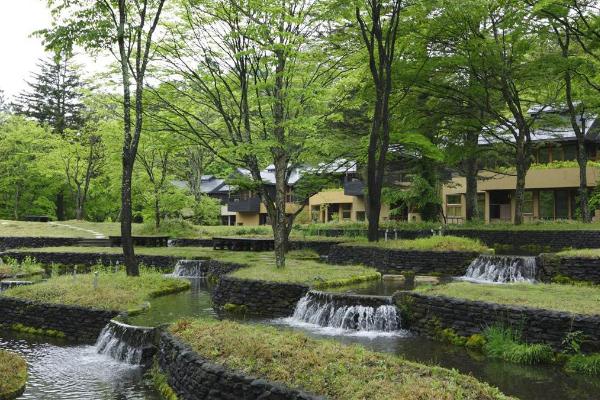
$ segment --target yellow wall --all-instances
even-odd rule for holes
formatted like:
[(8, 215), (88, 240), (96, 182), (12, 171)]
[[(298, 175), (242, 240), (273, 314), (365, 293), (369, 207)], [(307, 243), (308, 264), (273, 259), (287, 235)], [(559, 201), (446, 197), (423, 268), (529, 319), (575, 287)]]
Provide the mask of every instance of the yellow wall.
[(240, 212), (236, 213), (236, 225), (251, 226), (255, 226), (259, 225), (259, 214), (257, 213), (238, 213)]
[[(526, 182), (525, 189), (534, 191), (533, 198), (533, 215), (524, 217), (527, 219), (539, 218), (539, 198), (536, 189), (575, 189), (579, 187), (579, 168), (560, 168), (546, 169), (536, 168), (528, 171), (526, 178)], [(516, 177), (497, 174), (486, 171), (479, 174), (483, 178), (478, 180), (478, 193), (483, 193), (485, 197), (485, 206), (484, 215), (485, 221), (490, 222), (489, 207), (489, 191), (500, 190), (509, 190), (514, 191), (516, 186)], [(447, 195), (460, 194), (461, 198), (462, 208), (461, 213), (463, 218), (466, 218), (466, 178), (458, 176), (443, 186), (442, 191), (442, 198), (444, 213), (447, 209)], [(595, 187), (600, 180), (600, 169), (592, 167), (587, 167), (587, 181), (589, 187)], [(511, 199), (511, 219), (514, 219), (514, 215), (516, 206), (516, 202), (513, 195)]]
[[(316, 194), (310, 198), (308, 207), (311, 212), (317, 210), (317, 211), (323, 206), (330, 204), (351, 204), (351, 216), (350, 221), (357, 222), (357, 213), (361, 212), (365, 212), (365, 203), (363, 197), (345, 195), (343, 189), (332, 191), (323, 191)], [(383, 204), (381, 208), (380, 219), (383, 221), (389, 219), (389, 205)], [(319, 217), (320, 222), (325, 222), (322, 213)]]

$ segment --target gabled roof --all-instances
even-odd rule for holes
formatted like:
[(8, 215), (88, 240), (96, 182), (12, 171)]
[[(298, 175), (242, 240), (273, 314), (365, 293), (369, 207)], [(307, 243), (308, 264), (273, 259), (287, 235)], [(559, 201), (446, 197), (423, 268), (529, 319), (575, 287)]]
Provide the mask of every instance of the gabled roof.
[[(201, 192), (205, 194), (222, 194), (230, 192), (230, 186), (225, 184), (225, 180), (216, 177), (212, 175), (204, 175), (201, 177), (200, 188)], [(170, 182), (175, 186), (181, 189), (189, 189), (189, 184), (187, 181), (179, 180), (175, 180)]]

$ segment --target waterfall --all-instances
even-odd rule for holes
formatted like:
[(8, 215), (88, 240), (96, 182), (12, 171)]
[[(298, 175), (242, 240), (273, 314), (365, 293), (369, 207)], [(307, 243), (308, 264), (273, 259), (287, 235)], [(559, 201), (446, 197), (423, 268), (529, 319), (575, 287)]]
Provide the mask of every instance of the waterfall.
[(478, 282), (506, 283), (517, 282), (526, 282), (531, 283), (535, 282), (537, 269), (535, 257), (509, 256), (478, 256), (469, 266), (465, 275), (459, 279), (467, 281)]
[(203, 266), (204, 260), (180, 260), (176, 263), (174, 271), (171, 276), (184, 278), (197, 278), (204, 277), (205, 272)]
[(390, 297), (335, 294), (311, 291), (298, 301), (293, 316), (285, 321), (292, 324), (300, 322), (322, 327), (348, 331), (380, 333), (391, 333), (399, 330), (401, 326), (400, 321), (400, 316)]
[(156, 350), (154, 344), (155, 332), (155, 328), (140, 327), (132, 326), (112, 320), (104, 327), (97, 340), (96, 347), (98, 353), (107, 355), (114, 359), (131, 364), (147, 364)]

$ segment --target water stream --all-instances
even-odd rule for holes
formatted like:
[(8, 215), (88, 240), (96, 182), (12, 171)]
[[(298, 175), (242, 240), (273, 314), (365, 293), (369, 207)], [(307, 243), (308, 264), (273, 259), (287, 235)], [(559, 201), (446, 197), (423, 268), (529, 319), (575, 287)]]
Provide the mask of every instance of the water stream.
[(469, 266), (465, 275), (459, 279), (472, 282), (481, 283), (531, 283), (535, 282), (537, 273), (536, 258), (529, 256), (478, 256)]

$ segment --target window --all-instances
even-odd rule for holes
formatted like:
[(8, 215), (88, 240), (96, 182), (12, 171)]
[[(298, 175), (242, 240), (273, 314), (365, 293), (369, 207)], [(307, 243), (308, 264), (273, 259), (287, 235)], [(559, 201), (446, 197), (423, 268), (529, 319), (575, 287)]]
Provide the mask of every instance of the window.
[(538, 163), (544, 164), (549, 162), (549, 155), (548, 148), (545, 146), (538, 148)]
[(480, 219), (484, 219), (485, 213), (485, 194), (481, 193), (480, 192), (477, 196), (477, 205)]
[(447, 216), (450, 217), (461, 217), (462, 215), (462, 206), (461, 195), (447, 195), (446, 201), (447, 205)]
[(366, 216), (364, 211), (357, 211), (356, 214), (356, 220), (360, 222), (365, 221)]
[(555, 219), (568, 219), (569, 215), (569, 192), (566, 190), (557, 190), (554, 192), (555, 196)]
[(533, 192), (531, 191), (526, 191), (525, 190), (524, 195), (523, 213), (532, 215), (533, 213)]
[(352, 205), (350, 204), (344, 204), (342, 205), (341, 206), (341, 219), (344, 220), (350, 220), (351, 218), (351, 213)]
[(557, 145), (555, 145), (551, 147), (551, 151), (552, 161), (562, 161), (563, 159), (563, 152), (561, 147)]
[(554, 219), (554, 191), (548, 190), (544, 190), (539, 192), (539, 210), (541, 219)]
[(564, 160), (567, 161), (572, 161), (576, 160), (577, 153), (577, 149), (576, 145), (572, 144), (568, 144), (563, 147), (564, 153)]

